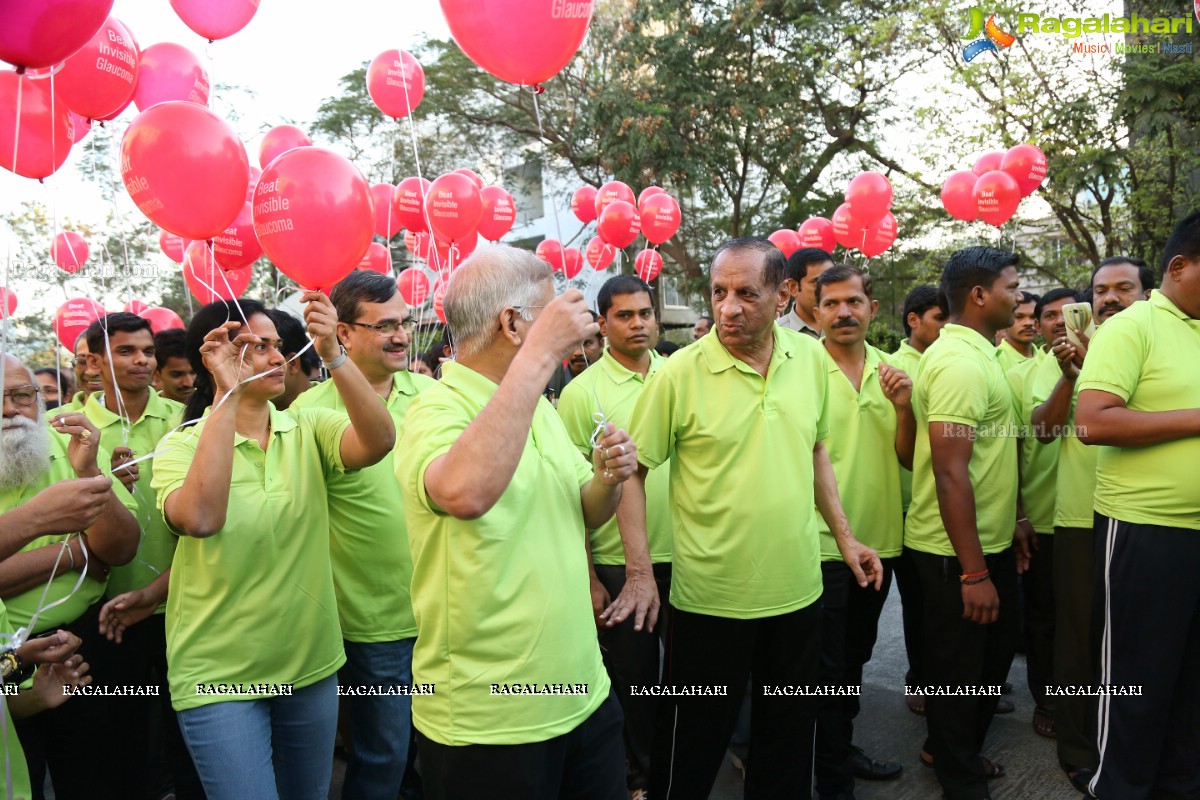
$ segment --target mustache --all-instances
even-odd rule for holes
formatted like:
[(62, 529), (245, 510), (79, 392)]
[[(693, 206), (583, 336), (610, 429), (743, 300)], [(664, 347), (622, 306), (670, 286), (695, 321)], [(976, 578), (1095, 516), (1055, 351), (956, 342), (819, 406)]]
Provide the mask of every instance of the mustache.
[(1117, 312), (1124, 311), (1127, 307), (1116, 301), (1103, 305), (1098, 312), (1103, 313), (1110, 310)]
[(861, 327), (859, 321), (852, 319), (847, 319), (835, 323), (830, 327), (835, 328), (854, 328)]

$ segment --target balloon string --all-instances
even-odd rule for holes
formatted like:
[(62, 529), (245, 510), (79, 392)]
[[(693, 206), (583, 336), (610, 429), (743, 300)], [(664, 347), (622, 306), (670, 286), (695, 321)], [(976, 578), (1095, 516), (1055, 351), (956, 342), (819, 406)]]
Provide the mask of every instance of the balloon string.
[[(547, 168), (546, 158), (546, 142), (542, 116), (540, 110), (539, 96), (544, 88), (536, 85), (532, 90), (532, 100), (539, 133), (539, 143), (542, 149), (542, 158), (543, 172)], [(560, 221), (556, 202), (552, 196), (550, 200), (557, 235), (560, 248), (564, 248)], [(562, 264), (563, 274), (566, 274), (565, 248), (560, 257)]]
[[(408, 87), (408, 77), (404, 67), (403, 57), (401, 54), (402, 79), (401, 81), (405, 95), (405, 102), (409, 110), (406, 116), (409, 130), (415, 166), (417, 170), (418, 184), (420, 190), (421, 212), (425, 220), (430, 241), (429, 254), (433, 256), (434, 269), (441, 273), (440, 257), (434, 244), (435, 240), (428, 210), (425, 203), (425, 193), (423, 173), (419, 155), (417, 138), (415, 129), (414, 114)], [(404, 53), (398, 49), (398, 53)]]
[(17, 174), (20, 131), (21, 127), (19, 123), (21, 119), (24, 77), (22, 76), (18, 78), (16, 103), (16, 111), (14, 129), (13, 156), (13, 171)]

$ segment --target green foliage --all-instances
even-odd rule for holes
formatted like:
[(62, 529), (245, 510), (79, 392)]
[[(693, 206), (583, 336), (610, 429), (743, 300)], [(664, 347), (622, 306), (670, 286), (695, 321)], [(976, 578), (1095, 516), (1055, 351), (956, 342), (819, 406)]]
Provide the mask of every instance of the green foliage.
[(898, 349), (903, 339), (901, 333), (882, 320), (877, 318), (870, 323), (867, 332), (867, 342), (884, 353), (893, 353)]

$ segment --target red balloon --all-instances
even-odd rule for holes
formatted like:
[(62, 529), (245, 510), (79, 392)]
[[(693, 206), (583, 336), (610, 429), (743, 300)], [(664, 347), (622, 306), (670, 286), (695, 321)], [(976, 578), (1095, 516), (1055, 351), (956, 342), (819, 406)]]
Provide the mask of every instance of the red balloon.
[(511, 195), (500, 186), (489, 186), (481, 190), (482, 212), (482, 217), (478, 227), (479, 234), (485, 239), (493, 242), (497, 241), (510, 231), (515, 221), (515, 202)]
[(390, 239), (398, 233), (402, 227), (400, 219), (396, 212), (394, 207), (396, 188), (389, 183), (380, 183), (371, 185), (371, 193), (373, 197), (375, 214), (375, 234), (385, 239)]
[(182, 263), (186, 248), (189, 242), (176, 235), (164, 230), (160, 230), (159, 240), (160, 248), (165, 255), (176, 263)]
[(974, 221), (979, 217), (974, 192), (974, 187), (978, 178), (973, 172), (964, 170), (952, 173), (944, 182), (941, 191), (941, 198), (944, 208), (952, 217), (966, 221)]
[(355, 268), (373, 238), (374, 210), (369, 183), (352, 163), (340, 155), (324, 148), (300, 147), (280, 155), (264, 170), (256, 191), (253, 216), (255, 231), (266, 255), (289, 277), (305, 288), (332, 286)]
[(139, 60), (136, 86), (133, 96), (133, 101), (139, 111), (144, 111), (156, 104), (167, 101), (186, 101), (204, 106), (208, 105), (210, 86), (208, 74), (195, 54), (181, 45), (168, 42), (153, 44), (142, 52)]
[(582, 252), (577, 248), (572, 247), (564, 249), (563, 258), (564, 266), (563, 273), (567, 279), (574, 279), (582, 270), (584, 260)]
[(879, 255), (888, 249), (897, 237), (898, 229), (896, 218), (888, 212), (885, 216), (867, 229), (865, 240), (859, 249), (868, 259)]
[(238, 270), (250, 266), (264, 253), (256, 237), (254, 229), (252, 204), (247, 201), (232, 224), (221, 233), (213, 238), (213, 249), (216, 262), (223, 270)]
[(481, 192), (484, 187), (484, 182), (481, 176), (474, 171), (468, 168), (460, 168), (453, 171), (451, 174), (460, 174), (469, 178)]
[(259, 153), (259, 163), (261, 168), (265, 169), (276, 158), (283, 153), (299, 147), (312, 147), (312, 141), (302, 130), (295, 126), (289, 125), (279, 125), (266, 132), (260, 144)]
[(371, 242), (356, 268), (362, 270), (367, 270), (386, 275), (391, 274), (391, 258), (387, 248), (382, 244), (375, 242)]
[(73, 111), (89, 119), (101, 119), (125, 106), (133, 95), (136, 83), (140, 51), (134, 38), (126, 26), (115, 18), (109, 17), (94, 36), (77, 52), (66, 60), (55, 79), (55, 88)]
[(425, 91), (425, 77), (423, 69), (417, 60), (407, 52), (393, 49), (383, 52), (371, 61), (366, 73), (366, 84), (371, 99), (384, 115), (397, 119), (407, 116), (416, 108), (423, 98)]
[(596, 201), (597, 190), (593, 186), (585, 185), (577, 189), (572, 196), (571, 207), (574, 214), (582, 223), (589, 223), (597, 218)]
[(150, 307), (147, 303), (139, 299), (133, 299), (124, 304), (123, 311), (139, 315), (146, 309)]
[(259, 167), (249, 164), (249, 177), (246, 194), (246, 202), (252, 203), (254, 193), (257, 183), (262, 171)]
[(837, 243), (832, 222), (828, 219), (821, 217), (810, 217), (801, 224), (797, 231), (801, 247), (818, 248), (832, 253)]
[(51, 245), (51, 257), (59, 267), (68, 273), (75, 273), (82, 267), (89, 257), (89, 247), (81, 235), (73, 231), (63, 231), (56, 235)]
[(444, 324), (448, 324), (444, 308), (445, 283), (439, 280), (435, 286), (433, 292), (433, 300), (432, 305), (437, 318)]
[(434, 179), (426, 196), (424, 205), (427, 219), (432, 233), (443, 241), (452, 242), (466, 238), (476, 232), (482, 217), (482, 200), (479, 189), (469, 176), (459, 173), (450, 173)]
[[(65, 161), (72, 145), (72, 127), (67, 106), (61, 97), (51, 97), (50, 80), (37, 80), (7, 70), (0, 73), (0, 166), (24, 177), (42, 179), (56, 172)], [(20, 117), (16, 115), (20, 95)], [(14, 142), (17, 146), (14, 160)]]
[(864, 225), (870, 225), (882, 218), (890, 209), (893, 199), (893, 192), (891, 184), (885, 176), (878, 172), (869, 171), (861, 173), (852, 179), (846, 191), (845, 198), (855, 217)]
[(191, 240), (207, 240), (224, 231), (243, 209), (250, 166), (244, 147), (231, 127), (207, 108), (190, 102), (167, 101), (142, 112), (128, 126), (121, 145), (123, 181), (128, 192), (143, 213), (162, 228)]
[(1010, 174), (1017, 182), (1022, 197), (1027, 197), (1039, 188), (1047, 175), (1047, 159), (1043, 152), (1035, 146), (1030, 144), (1021, 144), (1010, 149), (1004, 156), (999, 168)]
[(6, 319), (12, 316), (17, 307), (17, 296), (5, 287), (0, 287), (0, 319)]
[(409, 268), (400, 273), (397, 279), (397, 289), (407, 304), (411, 306), (419, 306), (425, 303), (430, 293), (430, 284), (427, 276), (420, 269)]
[(681, 212), (678, 202), (664, 191), (645, 198), (639, 203), (641, 228), (648, 241), (653, 244), (661, 244), (674, 236), (681, 224)]
[(416, 258), (428, 261), (432, 242), (432, 237), (426, 232), (415, 232), (410, 230), (405, 233), (405, 244), (407, 248)]
[(656, 186), (648, 186), (640, 192), (637, 198), (637, 204), (640, 210), (642, 208), (642, 204), (646, 201), (646, 199), (655, 195), (665, 193), (665, 191), (662, 187)]
[(226, 38), (243, 29), (258, 11), (259, 0), (171, 0), (171, 6), (179, 17), (190, 29), (211, 42), (217, 40)]
[(854, 215), (848, 203), (843, 203), (834, 213), (831, 219), (836, 242), (846, 248), (856, 248), (862, 245), (862, 238), (866, 228)]
[(999, 227), (1009, 220), (1015, 212), (1021, 198), (1019, 184), (1010, 174), (1001, 170), (992, 170), (979, 177), (975, 184), (973, 192), (976, 203), (979, 219), (992, 226)]
[(401, 181), (397, 186), (394, 203), (396, 213), (402, 226), (412, 232), (423, 232), (428, 231), (428, 222), (425, 215), (424, 205), (431, 183), (424, 178), (408, 177)]
[(602, 185), (595, 195), (595, 203), (596, 217), (600, 216), (607, 205), (617, 200), (623, 200), (631, 205), (635, 205), (636, 199), (631, 188), (626, 184), (620, 181), (611, 181)]
[(663, 264), (663, 257), (655, 250), (647, 249), (638, 253), (634, 260), (635, 271), (639, 278), (648, 283), (658, 277), (662, 270)]
[(454, 39), (467, 56), (483, 69), (501, 80), (522, 85), (537, 85), (554, 76), (573, 58), (584, 38), (592, 16), (594, 0), (445, 0), (440, 2)]
[(565, 272), (565, 260), (564, 249), (562, 245), (558, 240), (547, 238), (538, 244), (535, 250), (535, 255), (550, 265), (555, 272)]
[(981, 176), (988, 172), (1000, 169), (1004, 153), (997, 151), (992, 151), (984, 154), (977, 159), (972, 170), (976, 176)]
[(599, 236), (595, 236), (589, 242), (585, 250), (585, 259), (592, 268), (597, 271), (605, 270), (613, 261), (617, 253), (617, 249), (603, 241)]
[(57, 309), (53, 321), (53, 329), (60, 343), (67, 349), (73, 351), (77, 340), (91, 324), (105, 315), (105, 309), (98, 303), (88, 298), (78, 297), (67, 301)]
[(249, 267), (238, 270), (224, 270), (218, 267), (206, 242), (202, 241), (193, 241), (187, 248), (183, 265), (183, 271), (185, 282), (192, 293), (201, 304), (206, 304), (220, 300), (232, 300), (240, 297), (249, 284), (253, 268)]
[(0, 4), (0, 16), (4, 17), (0, 29), (0, 59), (20, 67), (39, 68), (58, 64), (84, 46), (102, 26), (113, 6), (113, 0), (38, 0), (32, 3), (21, 0), (7, 0)]
[(82, 141), (90, 131), (91, 127), (91, 121), (73, 111), (69, 111), (69, 115), (71, 123), (71, 133), (70, 137), (73, 143), (78, 143)]
[(430, 248), (430, 264), (440, 274), (457, 269), (466, 258), (474, 251), (478, 238), (473, 236), (456, 243), (446, 242), (435, 237)]
[(638, 237), (641, 231), (641, 219), (633, 205), (629, 202), (622, 200), (616, 200), (607, 204), (599, 216), (597, 227), (598, 233), (607, 242), (619, 248), (623, 248), (632, 244)]
[(149, 321), (153, 332), (157, 334), (165, 330), (174, 329), (186, 329), (184, 322), (175, 312), (169, 309), (160, 307), (146, 307), (134, 313)]
[(785, 258), (789, 258), (791, 254), (801, 247), (800, 237), (796, 232), (790, 229), (781, 229), (774, 232), (767, 237), (773, 244), (782, 251)]

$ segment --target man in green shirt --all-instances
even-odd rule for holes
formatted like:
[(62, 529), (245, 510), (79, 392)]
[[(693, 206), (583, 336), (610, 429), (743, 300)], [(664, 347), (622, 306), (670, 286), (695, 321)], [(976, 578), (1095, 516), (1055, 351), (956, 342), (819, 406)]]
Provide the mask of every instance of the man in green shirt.
[(778, 322), (784, 328), (803, 333), (819, 339), (821, 335), (820, 325), (816, 312), (816, 299), (815, 288), (818, 277), (825, 271), (834, 266), (832, 256), (824, 250), (809, 247), (796, 250), (787, 260), (787, 275), (786, 284), (790, 298), (791, 306), (787, 313), (780, 316)]
[[(854, 537), (842, 507), (824, 441), (829, 433), (828, 365), (817, 339), (783, 328), (775, 322), (776, 311), (787, 298), (786, 263), (780, 251), (766, 239), (745, 238), (728, 241), (717, 250), (710, 271), (711, 298), (717, 322), (714, 333), (677, 352), (648, 382), (635, 407), (632, 434), (639, 448), (638, 478), (629, 485), (630, 515), (640, 529), (621, 532), (645, 547), (645, 483), (650, 472), (669, 461), (673, 530), (671, 625), (663, 682), (676, 695), (660, 698), (651, 768), (650, 797), (708, 797), (749, 682), (753, 678), (751, 750), (753, 764), (747, 774), (746, 797), (811, 797), (815, 702), (806, 689), (818, 683), (821, 577), (818, 513), (824, 517), (859, 586), (880, 586), (883, 576), (878, 554)], [(623, 594), (609, 618), (619, 622), (638, 611)], [(685, 694), (699, 687), (720, 691), (718, 696)]]
[[(1034, 372), (1031, 421), (1036, 438), (1045, 445), (1058, 438), (1061, 442), (1055, 481), (1053, 580), (1055, 600), (1055, 635), (1053, 653), (1054, 685), (1088, 685), (1096, 682), (1098, 666), (1093, 656), (1096, 647), (1092, 633), (1093, 576), (1095, 567), (1092, 499), (1094, 495), (1097, 449), (1085, 445), (1077, 434), (1074, 412), (1078, 396), (1077, 379), (1087, 353), (1086, 334), (1077, 347), (1065, 336), (1065, 328), (1051, 340), (1054, 358), (1046, 358)], [(1055, 699), (1054, 713), (1056, 745), (1060, 765), (1076, 788), (1085, 789), (1099, 760), (1096, 732), (1097, 700), (1092, 696), (1064, 695)], [(1117, 256), (1101, 261), (1091, 276), (1093, 318), (1099, 327), (1136, 302), (1147, 298), (1155, 283), (1154, 270), (1137, 258)]]
[(1084, 443), (1099, 447), (1094, 505), (1097, 561), (1095, 606), (1102, 611), (1100, 685), (1137, 688), (1136, 695), (1102, 696), (1099, 700), (1100, 763), (1088, 789), (1100, 798), (1195, 797), (1200, 790), (1200, 766), (1194, 745), (1200, 725), (1200, 587), (1195, 570), (1200, 561), (1200, 488), (1193, 469), (1200, 461), (1200, 308), (1200, 213), (1193, 213), (1178, 224), (1165, 244), (1161, 265), (1162, 288), (1107, 322), (1096, 334), (1079, 377), (1078, 424)]
[(153, 384), (159, 391), (160, 396), (177, 402), (183, 405), (187, 403), (195, 389), (196, 374), (187, 358), (185, 348), (186, 334), (185, 330), (172, 328), (155, 333), (154, 338), (156, 361)]
[[(906, 373), (886, 363), (883, 354), (865, 342), (867, 329), (878, 310), (869, 274), (856, 267), (841, 265), (826, 270), (816, 281), (817, 317), (823, 331), (829, 384), (829, 456), (850, 525), (862, 542), (878, 552), (884, 572), (880, 591), (857, 586), (827, 525), (819, 520), (822, 577), (821, 684), (861, 687), (863, 667), (870, 659), (877, 635), (879, 616), (891, 584), (893, 568), (902, 551), (903, 525), (900, 490), (900, 464), (911, 467), (915, 432), (911, 403), (912, 384)], [(859, 711), (858, 696), (834, 696), (821, 699), (816, 734), (816, 787), (821, 798), (852, 797), (855, 776), (873, 780), (895, 778), (902, 772), (901, 764), (876, 762), (853, 744), (853, 722)]]
[[(1026, 565), (1013, 548), (1017, 506), (1018, 469), (1012, 397), (992, 342), (996, 331), (1010, 326), (1020, 297), (1016, 255), (988, 247), (970, 247), (951, 254), (943, 271), (941, 289), (948, 301), (950, 321), (922, 357), (915, 382), (914, 404), (917, 424), (912, 505), (906, 518), (904, 543), (921, 581), (925, 627), (925, 682), (940, 691), (926, 696), (928, 738), (922, 760), (934, 766), (946, 799), (977, 800), (988, 796), (987, 781), (1001, 770), (980, 754), (1015, 651), (1017, 632), (1017, 571)], [(971, 687), (969, 696), (944, 693), (943, 687)]]
[(1021, 300), (1017, 307), (1014, 324), (1006, 329), (1006, 336), (996, 347), (1001, 366), (1005, 373), (1023, 361), (1029, 359), (1040, 361), (1045, 354), (1033, 345), (1038, 334), (1036, 310), (1039, 299), (1038, 295), (1025, 291), (1021, 291)]
[[(650, 348), (658, 325), (649, 285), (635, 275), (620, 275), (606, 281), (597, 295), (601, 333), (608, 345), (601, 358), (566, 387), (556, 407), (574, 444), (587, 457), (592, 453), (591, 438), (597, 424), (594, 416), (601, 411), (607, 420), (622, 429), (631, 425), (635, 403), (647, 381), (666, 360)], [(629, 792), (645, 791), (648, 786), (650, 753), (653, 741), (655, 697), (639, 689), (658, 685), (661, 670), (660, 639), (666, 641), (666, 606), (661, 606), (655, 627), (657, 638), (635, 628), (635, 619), (599, 628), (600, 643), (606, 667), (625, 714), (625, 736)], [(626, 553), (620, 507), (614, 519), (590, 533), (593, 609), (598, 617), (623, 590), (627, 573), (652, 574), (660, 597), (669, 597), (671, 572), (671, 516), (668, 497), (669, 465), (664, 465), (651, 472), (648, 483), (648, 550)]]
[[(395, 473), (401, 452), (394, 448), (390, 457), (362, 470), (332, 474), (328, 479), (330, 554), (346, 661), (340, 675), (343, 691), (368, 692), (373, 687), (412, 685), (412, 654), (417, 632), (410, 595), (412, 568), (403, 498)], [(388, 407), (397, 430), (401, 430), (408, 408), (419, 392), (435, 384), (432, 379), (407, 371), (414, 320), (393, 279), (370, 271), (354, 271), (335, 286), (330, 296), (338, 316), (338, 336), (348, 355)], [(393, 800), (399, 794), (411, 740), (411, 697), (404, 694), (352, 694), (345, 698), (350, 734), (344, 795), (369, 800)], [(293, 408), (328, 408), (345, 414), (345, 405), (332, 382), (327, 380), (298, 396)], [(287, 338), (279, 328), (287, 350)]]
[(452, 276), (445, 297), (444, 310), (456, 344), (456, 361), (445, 363), (441, 382), (420, 393), (410, 406), (402, 432), (396, 469), (403, 493), (413, 567), (412, 600), (419, 633), (413, 656), (413, 682), (435, 688), (412, 699), (426, 794), (443, 798), (485, 797), (550, 800), (561, 796), (617, 800), (627, 797), (619, 704), (611, 690), (597, 641), (589, 588), (586, 529), (601, 527), (616, 511), (625, 481), (635, 472), (637, 449), (626, 433), (609, 424), (598, 433), (590, 462), (579, 453), (542, 391), (556, 366), (598, 328), (579, 290), (568, 290), (556, 299), (550, 268), (530, 252), (496, 244), (476, 251)]

